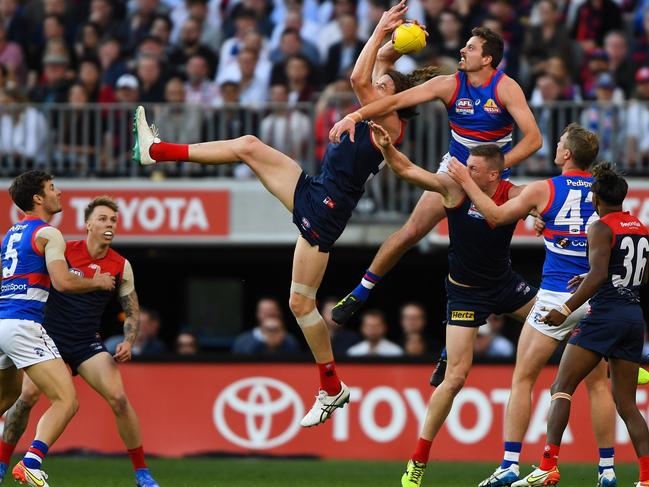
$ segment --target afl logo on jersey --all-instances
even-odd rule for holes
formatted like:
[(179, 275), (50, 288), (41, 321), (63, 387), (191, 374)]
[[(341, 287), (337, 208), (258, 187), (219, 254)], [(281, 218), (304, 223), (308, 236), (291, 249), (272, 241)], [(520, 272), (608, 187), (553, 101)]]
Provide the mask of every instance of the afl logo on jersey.
[(462, 98), (456, 101), (456, 113), (463, 115), (473, 115), (474, 111), (473, 100), (465, 98)]
[(494, 100), (490, 98), (487, 101), (484, 105), (483, 108), (484, 111), (490, 114), (500, 114), (501, 110), (497, 105)]
[(472, 203), (468, 210), (467, 215), (473, 218), (480, 219), (484, 220), (484, 216), (480, 213), (473, 203)]

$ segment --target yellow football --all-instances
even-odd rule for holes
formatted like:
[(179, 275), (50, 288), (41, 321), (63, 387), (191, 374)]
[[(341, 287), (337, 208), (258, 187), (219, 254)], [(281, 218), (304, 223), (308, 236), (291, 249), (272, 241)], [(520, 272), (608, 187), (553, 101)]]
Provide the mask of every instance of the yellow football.
[(406, 22), (397, 27), (392, 34), (392, 42), (395, 50), (401, 54), (407, 54), (419, 51), (426, 45), (426, 35), (423, 28), (414, 23)]

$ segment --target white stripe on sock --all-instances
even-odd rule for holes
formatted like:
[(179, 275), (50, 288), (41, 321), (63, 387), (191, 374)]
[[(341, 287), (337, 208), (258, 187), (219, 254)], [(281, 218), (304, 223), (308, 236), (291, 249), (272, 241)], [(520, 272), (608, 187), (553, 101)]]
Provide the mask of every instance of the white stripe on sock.
[(28, 451), (25, 455), (25, 458), (36, 460), (39, 464), (39, 466), (42, 462), (42, 458), (36, 454), (29, 452)]
[(600, 458), (599, 462), (599, 466), (602, 467), (613, 467), (614, 465), (614, 458), (612, 457), (608, 457), (610, 458)]
[(364, 278), (362, 278), (361, 283), (362, 286), (368, 289), (372, 289), (375, 285), (376, 284)]
[(520, 454), (520, 452), (505, 451), (504, 456), (504, 460), (514, 462), (519, 462)]

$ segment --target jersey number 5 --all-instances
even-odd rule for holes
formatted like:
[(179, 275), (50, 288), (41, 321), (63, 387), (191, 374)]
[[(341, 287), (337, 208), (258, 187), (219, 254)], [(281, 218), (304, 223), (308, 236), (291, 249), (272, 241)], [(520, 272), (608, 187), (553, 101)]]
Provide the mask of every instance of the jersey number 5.
[(8, 267), (3, 265), (2, 270), (3, 278), (7, 278), (13, 276), (16, 270), (18, 262), (18, 254), (17, 249), (14, 248), (14, 244), (20, 241), (22, 237), (22, 233), (13, 233), (9, 238), (6, 249), (5, 254), (3, 258), (3, 264), (8, 262)]
[[(617, 287), (628, 287), (633, 276), (632, 286), (640, 286), (642, 283), (643, 276), (647, 262), (647, 251), (649, 251), (649, 242), (646, 238), (642, 238), (637, 242), (637, 252), (634, 243), (633, 238), (627, 236), (623, 238), (620, 248), (627, 251), (624, 260), (625, 274), (623, 277), (617, 274), (612, 276), (613, 283)], [(635, 266), (635, 270), (633, 265), (634, 255), (636, 261)]]

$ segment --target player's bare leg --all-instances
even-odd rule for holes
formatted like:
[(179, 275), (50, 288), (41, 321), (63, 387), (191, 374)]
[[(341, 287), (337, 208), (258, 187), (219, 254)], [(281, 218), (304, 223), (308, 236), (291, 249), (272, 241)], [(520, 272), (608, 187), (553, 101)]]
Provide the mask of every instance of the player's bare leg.
[(50, 406), (40, 419), (37, 425), (35, 438), (25, 456), (12, 470), (12, 475), (16, 481), (35, 486), (48, 486), (46, 480), (47, 476), (41, 469), (41, 463), (49, 449), (63, 431), (78, 409), (76, 394), (69, 372), (62, 359), (57, 358), (28, 366), (24, 370), (38, 389), (42, 391), (51, 402)]
[(342, 407), (349, 399), (349, 390), (338, 378), (336, 372), (330, 337), (325, 323), (316, 306), (316, 294), (326, 270), (329, 254), (325, 252), (320, 252), (318, 246), (312, 246), (300, 235), (296, 244), (293, 263), (291, 291), (289, 301), (289, 306), (305, 337), (318, 366), (321, 383), (321, 389), (312, 408), (301, 421), (302, 426), (313, 426), (325, 422), (337, 407)]
[(366, 300), (371, 288), (367, 288), (368, 285), (373, 287), (376, 282), (391, 270), (408, 250), (422, 239), (446, 216), (441, 196), (437, 193), (424, 191), (412, 213), (404, 225), (385, 240), (374, 257), (369, 267), (366, 276), (375, 276), (361, 282), (357, 287), (337, 304), (332, 310), (332, 319), (341, 325), (347, 322), (362, 306)]
[(265, 144), (253, 135), (247, 135), (234, 139), (201, 143), (189, 145), (183, 144), (169, 144), (161, 141), (148, 125), (143, 107), (138, 107), (135, 116), (134, 130), (136, 137), (136, 145), (139, 156), (133, 156), (143, 164), (151, 164), (157, 161), (178, 160), (193, 162), (208, 165), (229, 164), (241, 161), (248, 165), (267, 189), (282, 202), (287, 209), (292, 212), (295, 188), (302, 171), (301, 167), (295, 161), (279, 151)]
[(158, 485), (152, 477), (145, 461), (142, 443), (139, 420), (135, 411), (127, 398), (121, 376), (117, 366), (111, 355), (105, 352), (101, 352), (84, 361), (78, 368), (79, 375), (108, 402), (114, 414), (119, 434), (127, 449), (132, 462), (136, 477), (136, 484), (140, 486), (152, 487)]
[(425, 418), (416, 449), (408, 463), (405, 473), (402, 478), (402, 487), (420, 486), (429, 455), (432, 442), (449, 414), (455, 397), (463, 387), (472, 365), (474, 341), (477, 334), (477, 327), (465, 327), (447, 324), (446, 331), (447, 358), (448, 362), (445, 378), (432, 394), (428, 404)]
[(106, 351), (93, 356), (81, 364), (78, 368), (79, 375), (108, 402), (114, 414), (119, 434), (125, 445), (130, 450), (142, 446), (139, 420), (126, 395), (121, 376), (113, 358)]

